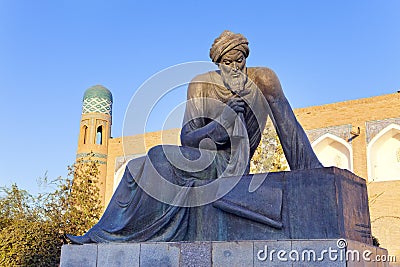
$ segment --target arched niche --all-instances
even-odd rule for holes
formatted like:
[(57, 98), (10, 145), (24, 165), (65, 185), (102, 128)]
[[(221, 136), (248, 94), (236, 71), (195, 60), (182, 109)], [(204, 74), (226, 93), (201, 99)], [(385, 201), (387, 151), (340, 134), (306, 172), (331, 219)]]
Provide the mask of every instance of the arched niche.
[(101, 125), (97, 127), (96, 134), (96, 138), (95, 143), (98, 145), (102, 145), (103, 143), (103, 125), (102, 127)]
[(400, 126), (396, 124), (391, 124), (385, 128), (380, 131), (370, 142), (367, 147), (368, 173), (369, 181), (383, 181), (400, 180)]
[(88, 133), (89, 129), (87, 125), (83, 125), (81, 129), (81, 143), (86, 144), (87, 144), (88, 140)]
[(333, 166), (343, 169), (353, 170), (352, 156), (352, 149), (350, 145), (343, 139), (329, 133), (326, 133), (314, 141), (312, 144), (313, 149), (321, 163), (326, 167)]

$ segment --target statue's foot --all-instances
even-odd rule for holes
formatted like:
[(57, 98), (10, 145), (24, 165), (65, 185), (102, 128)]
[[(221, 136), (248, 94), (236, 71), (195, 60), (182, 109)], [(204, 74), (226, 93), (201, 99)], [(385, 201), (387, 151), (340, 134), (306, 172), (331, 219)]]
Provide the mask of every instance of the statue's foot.
[(73, 244), (77, 244), (81, 245), (90, 243), (94, 243), (89, 237), (85, 235), (81, 236), (75, 236), (70, 234), (66, 234), (66, 236)]

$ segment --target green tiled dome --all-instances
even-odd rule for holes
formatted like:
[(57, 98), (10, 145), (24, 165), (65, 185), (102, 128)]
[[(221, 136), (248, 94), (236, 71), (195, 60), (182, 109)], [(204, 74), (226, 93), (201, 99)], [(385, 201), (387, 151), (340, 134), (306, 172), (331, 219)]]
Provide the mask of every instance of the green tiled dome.
[(99, 85), (95, 85), (87, 89), (84, 94), (83, 99), (83, 107), (82, 112), (83, 114), (88, 113), (101, 113), (111, 115), (112, 109), (112, 103), (113, 101), (111, 92), (103, 86)]
[(110, 91), (108, 89), (101, 85), (96, 85), (87, 89), (84, 94), (83, 99), (84, 100), (88, 98), (99, 98), (106, 99), (112, 102), (113, 102), (112, 95)]

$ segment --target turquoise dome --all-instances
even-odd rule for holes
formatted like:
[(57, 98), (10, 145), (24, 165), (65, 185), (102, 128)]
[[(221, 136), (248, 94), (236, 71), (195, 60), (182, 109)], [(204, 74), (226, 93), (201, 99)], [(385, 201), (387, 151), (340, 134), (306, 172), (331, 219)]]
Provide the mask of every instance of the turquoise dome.
[(85, 99), (96, 98), (96, 97), (108, 100), (111, 102), (113, 102), (112, 94), (111, 93), (108, 89), (101, 85), (96, 85), (91, 87), (86, 90), (83, 97), (83, 102)]
[(84, 94), (83, 99), (82, 114), (89, 113), (101, 113), (111, 115), (112, 111), (112, 104), (113, 100), (111, 92), (108, 89), (101, 85), (96, 85), (87, 89)]

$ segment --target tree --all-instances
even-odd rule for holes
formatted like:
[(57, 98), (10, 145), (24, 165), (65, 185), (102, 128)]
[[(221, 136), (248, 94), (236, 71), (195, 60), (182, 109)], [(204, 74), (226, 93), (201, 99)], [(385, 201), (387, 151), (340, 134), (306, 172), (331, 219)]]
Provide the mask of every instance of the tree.
[(61, 246), (67, 242), (64, 237), (65, 233), (81, 235), (99, 220), (102, 208), (99, 196), (98, 181), (98, 162), (92, 160), (90, 155), (88, 160), (79, 160), (69, 168), (69, 174), (67, 178), (60, 177), (50, 182), (44, 177), (43, 182), (48, 186), (56, 188), (48, 193), (41, 193), (36, 196), (31, 195), (14, 184), (9, 188), (0, 188), (3, 194), (0, 198), (0, 266), (58, 266)]
[(255, 152), (251, 160), (250, 165), (250, 169), (251, 173), (260, 173), (271, 172), (284, 171), (289, 169), (289, 167), (284, 154), (283, 149), (271, 120), (268, 120), (263, 132), (260, 143)]
[[(66, 179), (65, 183), (60, 184), (58, 191), (55, 192), (54, 196), (54, 200), (59, 199), (59, 207), (55, 206), (55, 207), (63, 211), (62, 221), (58, 222), (63, 226), (63, 234), (68, 233), (76, 235), (82, 235), (94, 225), (99, 219), (103, 209), (100, 199), (99, 192), (99, 165), (98, 161), (92, 160), (93, 155), (91, 154), (88, 159), (78, 159), (74, 165), (68, 167), (69, 171), (69, 176), (74, 178), (73, 180), (69, 179)], [(54, 207), (48, 207), (54, 210)]]

